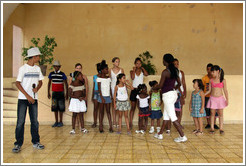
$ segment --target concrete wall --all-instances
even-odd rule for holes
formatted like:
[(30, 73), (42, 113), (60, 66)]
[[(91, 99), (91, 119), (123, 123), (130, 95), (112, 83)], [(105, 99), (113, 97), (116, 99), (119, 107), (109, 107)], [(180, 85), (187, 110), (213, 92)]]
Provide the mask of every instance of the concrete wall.
[(203, 3), (192, 4), (188, 3), (162, 4), (136, 4), (132, 3), (120, 4), (107, 3), (99, 4), (31, 4), (32, 3), (19, 6), (12, 15), (4, 27), (4, 77), (10, 76), (11, 65), (10, 61), (12, 52), (11, 47), (11, 25), (19, 23), (24, 29), (24, 45), (29, 46), (32, 37), (38, 37), (43, 38), (46, 34), (55, 37), (58, 45), (54, 53), (55, 59), (59, 59), (62, 64), (62, 70), (67, 74), (73, 70), (75, 63), (79, 62), (83, 64), (83, 74), (92, 75), (96, 72), (95, 64), (105, 58), (111, 67), (111, 59), (116, 56), (121, 57), (121, 65), (127, 74), (132, 69), (134, 60), (139, 54), (147, 50), (154, 56), (152, 61), (157, 67), (158, 74), (160, 74), (163, 68), (162, 61), (163, 54), (169, 52), (179, 59), (182, 70), (189, 75), (198, 74), (203, 74), (207, 63), (211, 62), (220, 65), (228, 75), (243, 75), (243, 4)]
[[(227, 80), (227, 84), (229, 96), (229, 106), (224, 109), (224, 123), (243, 123), (244, 116), (243, 111), (244, 113), (243, 106), (243, 76), (239, 75), (226, 75), (225, 78)], [(39, 92), (39, 113), (38, 117), (40, 124), (52, 124), (54, 121), (54, 115), (51, 111), (50, 107), (52, 102), (47, 97), (47, 89), (48, 79), (46, 76), (43, 82), (43, 86)], [(186, 75), (187, 92), (187, 96), (186, 103), (183, 109), (183, 117), (182, 119), (183, 123), (193, 123), (192, 117), (190, 117), (189, 108), (189, 104), (191, 93), (193, 90), (193, 85), (192, 80), (196, 78), (201, 78), (203, 75)], [(88, 103), (88, 110), (85, 116), (85, 120), (87, 124), (93, 124), (93, 104), (90, 99)], [(71, 114), (68, 110), (68, 102), (66, 105), (66, 111), (64, 117), (64, 123), (71, 126)], [(147, 76), (144, 80), (147, 86), (150, 80), (157, 80), (159, 83), (160, 76)], [(91, 98), (92, 89), (93, 85), (93, 76), (88, 76), (89, 84), (89, 99)], [(134, 122), (137, 126), (138, 115), (138, 111), (136, 108), (134, 119)], [(107, 125), (107, 118), (105, 113), (104, 121)], [(29, 123), (29, 117), (27, 116), (26, 122)], [(9, 82), (6, 77), (4, 82), (8, 83)], [(125, 122), (123, 119), (123, 125)], [(16, 122), (11, 123), (15, 124)], [(129, 78), (129, 76), (126, 77)], [(149, 90), (149, 85), (148, 88)]]

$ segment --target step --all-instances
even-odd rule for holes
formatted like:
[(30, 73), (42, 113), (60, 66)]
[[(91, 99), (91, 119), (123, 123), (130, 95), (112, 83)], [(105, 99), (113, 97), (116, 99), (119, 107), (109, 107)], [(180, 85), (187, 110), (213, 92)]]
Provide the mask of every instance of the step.
[(12, 84), (11, 88), (18, 91), (18, 87), (17, 89), (16, 84), (15, 82), (12, 82)]
[(3, 91), (3, 96), (16, 97), (17, 99), (18, 96), (19, 91), (18, 93), (18, 91), (11, 88), (4, 88)]
[(3, 103), (3, 110), (17, 110), (17, 104), (5, 103)]
[(18, 118), (3, 118), (3, 125), (16, 125), (17, 119)]
[(10, 78), (4, 77), (3, 80), (3, 88), (13, 88), (13, 83), (17, 82), (16, 81), (16, 78)]
[(9, 96), (3, 96), (3, 103), (7, 103), (16, 104), (18, 103), (18, 98)]
[(17, 111), (13, 110), (9, 111), (5, 110), (3, 112), (3, 118), (16, 118), (17, 116)]

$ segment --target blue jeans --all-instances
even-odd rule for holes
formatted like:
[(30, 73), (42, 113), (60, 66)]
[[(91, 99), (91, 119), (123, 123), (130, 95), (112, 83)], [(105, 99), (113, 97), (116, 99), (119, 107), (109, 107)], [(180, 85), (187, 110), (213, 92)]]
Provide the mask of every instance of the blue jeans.
[(29, 115), (31, 123), (31, 127), (32, 143), (34, 144), (40, 141), (39, 130), (39, 124), (37, 119), (38, 115), (38, 102), (36, 99), (34, 104), (31, 104), (27, 101), (29, 100), (20, 99), (18, 100), (17, 117), (17, 123), (15, 132), (16, 142), (13, 144), (17, 145), (22, 146), (22, 145), (24, 141), (24, 129), (25, 121), (26, 117), (27, 107), (29, 107)]

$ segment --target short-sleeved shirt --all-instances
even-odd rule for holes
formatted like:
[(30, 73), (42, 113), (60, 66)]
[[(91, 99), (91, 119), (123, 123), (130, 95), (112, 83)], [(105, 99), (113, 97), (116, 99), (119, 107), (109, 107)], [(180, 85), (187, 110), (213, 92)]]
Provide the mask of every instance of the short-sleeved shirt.
[(149, 100), (150, 96), (148, 96), (145, 98), (140, 98), (139, 94), (138, 96), (137, 94), (136, 98), (139, 99), (139, 107), (142, 108), (148, 107), (149, 105), (148, 98)]
[(60, 92), (64, 91), (64, 80), (67, 80), (67, 78), (65, 74), (59, 70), (60, 71), (55, 72), (57, 71), (50, 72), (49, 76), (47, 77), (52, 80), (52, 91), (55, 92)]
[[(32, 66), (26, 64), (19, 68), (19, 70), (18, 75), (16, 81), (20, 82), (23, 88), (27, 93), (29, 95), (33, 98), (36, 99), (38, 99), (38, 93), (35, 93), (35, 96), (34, 94), (33, 90), (32, 92), (33, 86), (34, 83), (36, 88), (37, 86), (39, 81), (44, 79), (44, 78), (41, 71), (40, 67), (36, 65)], [(20, 91), (19, 92), (18, 99), (27, 99), (25, 95)]]
[[(202, 82), (204, 86), (204, 90), (203, 90), (205, 94), (208, 90), (209, 92), (209, 87), (210, 77), (209, 79), (208, 75), (206, 75), (202, 78)], [(204, 97), (210, 97), (210, 94), (208, 94)]]
[(98, 77), (97, 79), (98, 80), (96, 81), (101, 83), (101, 88), (102, 96), (106, 96), (104, 97), (110, 96), (110, 87), (111, 79), (109, 78), (102, 78)]

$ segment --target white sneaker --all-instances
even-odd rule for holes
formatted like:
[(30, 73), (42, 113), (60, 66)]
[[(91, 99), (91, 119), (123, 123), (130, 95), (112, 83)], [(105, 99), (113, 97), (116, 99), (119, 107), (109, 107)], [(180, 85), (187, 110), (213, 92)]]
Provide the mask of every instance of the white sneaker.
[(156, 138), (162, 140), (163, 139), (163, 135), (161, 134), (156, 133), (154, 136), (154, 138)]
[(166, 133), (169, 134), (170, 134), (170, 130), (166, 130)]
[(174, 141), (179, 143), (180, 142), (184, 142), (188, 140), (186, 136), (182, 136), (184, 137), (178, 137), (174, 139)]
[(144, 130), (140, 130), (140, 133), (143, 134), (146, 132)]
[(150, 130), (149, 131), (150, 134), (154, 133), (154, 126), (151, 126)]
[(71, 134), (75, 134), (75, 130), (71, 130), (70, 133)]
[(158, 134), (156, 132), (154, 135), (154, 138), (158, 138)]
[(156, 130), (157, 128), (157, 133), (159, 133), (161, 129), (161, 127), (157, 127)]
[(137, 133), (137, 134), (141, 132), (141, 130), (136, 130), (135, 133)]

